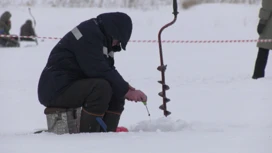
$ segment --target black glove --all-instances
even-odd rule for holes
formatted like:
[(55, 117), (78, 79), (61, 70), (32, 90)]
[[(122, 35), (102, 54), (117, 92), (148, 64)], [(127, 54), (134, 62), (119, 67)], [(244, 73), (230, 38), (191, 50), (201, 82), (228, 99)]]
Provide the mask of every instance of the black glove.
[(257, 27), (257, 31), (259, 35), (262, 33), (266, 25), (266, 21), (262, 20), (260, 20), (258, 26)]

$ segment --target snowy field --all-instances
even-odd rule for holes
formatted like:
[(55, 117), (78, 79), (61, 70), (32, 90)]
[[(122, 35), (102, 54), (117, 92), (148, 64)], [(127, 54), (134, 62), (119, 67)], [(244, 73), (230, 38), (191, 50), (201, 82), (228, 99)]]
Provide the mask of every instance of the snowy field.
[[(163, 103), (158, 94), (161, 90), (161, 86), (157, 82), (160, 78), (160, 72), (156, 69), (159, 63), (158, 43), (128, 43), (127, 51), (116, 54), (116, 66), (119, 71), (131, 84), (147, 93), (148, 97), (148, 106), (151, 114), (150, 119), (143, 104), (139, 103), (127, 102), (119, 125), (129, 127), (130, 133), (84, 134), (65, 135), (57, 136), (53, 134), (43, 133), (39, 135), (31, 134), (35, 129), (46, 128), (46, 119), (43, 113), (44, 107), (39, 104), (37, 96), (37, 85), (40, 74), (47, 60), (49, 52), (58, 41), (46, 39), (42, 42), (39, 38), (39, 46), (25, 47), (9, 49), (0, 48), (0, 90), (1, 106), (0, 117), (0, 153), (11, 153), (114, 153), (272, 153), (272, 147), (272, 86), (272, 62), (268, 62), (266, 74), (266, 78), (258, 80), (251, 80), (257, 51), (256, 43), (235, 43), (207, 44), (195, 43), (191, 44), (179, 43), (172, 44), (168, 43), (163, 44), (165, 62), (168, 66), (166, 73), (166, 80), (171, 89), (167, 93), (167, 97), (171, 99), (168, 108), (172, 113), (168, 118), (164, 117), (162, 111), (158, 107)], [(186, 11), (180, 10), (177, 22), (172, 26), (165, 30), (162, 35), (164, 40), (180, 40), (257, 39), (256, 27), (258, 20), (259, 6), (235, 5), (221, 5), (217, 4), (198, 6)], [(156, 11), (143, 11), (119, 9), (108, 10), (89, 8), (82, 9), (32, 8), (32, 12), (36, 18), (37, 22), (36, 30), (39, 36), (50, 37), (61, 37), (79, 23), (104, 12), (115, 11), (122, 11), (127, 13), (132, 17), (134, 25), (132, 40), (156, 40), (160, 27), (173, 19), (172, 8), (167, 8)], [(9, 10), (12, 14), (12, 34), (19, 34), (19, 27), (30, 17), (27, 8), (1, 8), (0, 13)]]

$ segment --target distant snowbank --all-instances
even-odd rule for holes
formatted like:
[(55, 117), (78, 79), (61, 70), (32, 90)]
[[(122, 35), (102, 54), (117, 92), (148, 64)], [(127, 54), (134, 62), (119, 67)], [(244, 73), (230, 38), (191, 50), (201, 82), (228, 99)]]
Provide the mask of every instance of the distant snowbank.
[[(16, 6), (33, 7), (37, 6), (42, 7), (40, 6), (49, 7), (71, 7), (104, 8), (125, 8), (146, 9), (156, 9), (163, 6), (171, 6), (173, 2), (173, 0), (1, 0), (0, 3), (0, 7), (4, 8), (10, 6)], [(259, 3), (261, 1), (259, 0), (197, 0), (200, 3), (244, 3), (253, 4), (253, 2)], [(178, 0), (179, 8), (184, 8), (184, 2), (186, 6), (189, 5), (193, 5), (190, 3), (195, 3), (196, 0)]]
[[(172, 0), (12, 0), (14, 1), (8, 0), (1, 0), (0, 2), (0, 6), (4, 7), (7, 6), (31, 6), (31, 7), (35, 6), (56, 7), (78, 7), (105, 8), (140, 8), (144, 9), (151, 8), (155, 8), (159, 6), (168, 6), (172, 4)], [(179, 0), (177, 1), (181, 2), (184, 0)]]

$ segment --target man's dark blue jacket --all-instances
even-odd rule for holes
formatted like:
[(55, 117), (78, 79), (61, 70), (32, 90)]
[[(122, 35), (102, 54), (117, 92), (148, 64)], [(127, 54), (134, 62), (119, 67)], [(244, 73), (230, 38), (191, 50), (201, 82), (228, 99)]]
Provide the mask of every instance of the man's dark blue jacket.
[[(125, 50), (128, 41), (129, 41), (132, 31), (132, 23), (130, 17), (123, 13), (117, 12), (112, 13), (107, 13), (101, 14), (95, 18), (83, 22), (65, 35), (56, 45), (52, 50), (50, 54), (46, 65), (41, 74), (38, 86), (38, 96), (40, 103), (46, 106), (50, 106), (52, 101), (58, 97), (62, 92), (74, 82), (81, 79), (94, 78), (102, 78), (106, 80), (112, 85), (113, 93), (116, 97), (123, 98), (129, 89), (128, 84), (117, 71), (114, 66), (114, 60), (112, 54), (111, 37), (121, 41), (121, 47)], [(119, 47), (118, 52), (122, 49)]]

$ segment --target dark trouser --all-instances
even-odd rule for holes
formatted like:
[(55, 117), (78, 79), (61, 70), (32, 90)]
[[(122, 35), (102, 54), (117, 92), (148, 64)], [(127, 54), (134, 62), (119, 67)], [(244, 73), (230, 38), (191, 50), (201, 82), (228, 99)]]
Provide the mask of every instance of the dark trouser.
[(258, 54), (256, 59), (254, 71), (252, 78), (255, 79), (261, 78), (265, 76), (265, 69), (266, 67), (269, 54), (269, 49), (259, 48)]
[(117, 99), (113, 94), (112, 89), (110, 85), (106, 80), (100, 79), (85, 79), (77, 81), (73, 84), (60, 95), (57, 99), (52, 102), (53, 103), (50, 107), (74, 108), (82, 107), (80, 130), (82, 132), (101, 132), (100, 127), (97, 121), (97, 117), (102, 118), (108, 127), (106, 131), (115, 131), (117, 127), (119, 122), (120, 116), (124, 109), (125, 99)]

